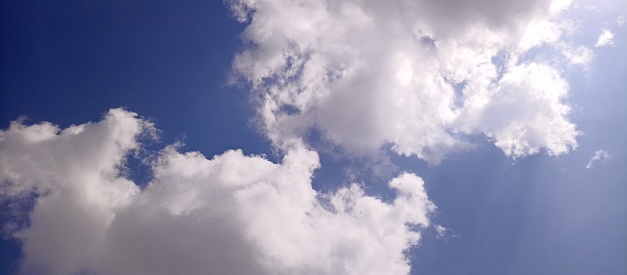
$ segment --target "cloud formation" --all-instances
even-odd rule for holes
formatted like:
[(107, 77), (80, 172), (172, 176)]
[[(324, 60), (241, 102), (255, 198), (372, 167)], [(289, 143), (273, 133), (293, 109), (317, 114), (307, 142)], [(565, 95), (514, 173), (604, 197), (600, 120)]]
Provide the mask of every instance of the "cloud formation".
[(420, 241), (420, 228), (430, 227), (429, 216), (436, 208), (427, 198), (422, 179), (412, 174), (403, 173), (389, 182), (389, 186), (396, 191), (396, 198), (388, 203), (369, 196), (355, 183), (330, 193), (319, 193), (311, 188), (312, 172), (320, 166), (318, 156), (297, 140), (285, 146), (286, 153), (281, 163), (273, 163), (259, 156), (244, 156), (240, 150), (232, 150), (208, 159), (198, 152), (180, 153), (175, 145), (166, 147), (151, 164), (155, 177), (143, 190), (124, 176), (124, 162), (129, 153), (142, 147), (137, 139), (143, 134), (155, 132), (152, 124), (125, 110), (113, 108), (101, 121), (61, 129), (49, 123), (28, 125), (13, 121), (9, 129), (0, 132), (0, 193), (2, 200), (33, 201), (33, 206), (22, 210), (29, 218), (29, 224), (6, 226), (5, 231), (22, 242), (24, 257), (21, 270), (27, 274), (73, 274), (83, 272), (99, 274), (406, 274), (411, 270), (405, 252)]
[(596, 150), (586, 166), (586, 168), (592, 168), (594, 163), (600, 160), (609, 159), (610, 157), (609, 153), (604, 150)]
[(603, 28), (600, 33), (596, 43), (595, 42), (595, 47), (601, 47), (614, 44), (613, 43), (614, 34), (608, 29), (604, 28)]
[(286, 140), (307, 136), (313, 131), (321, 131), (325, 139), (353, 153), (375, 150), (389, 144), (397, 154), (413, 155), (432, 163), (438, 163), (450, 152), (472, 148), (467, 137), (478, 134), (484, 134), (508, 155), (517, 157), (538, 153), (542, 148), (552, 155), (559, 155), (577, 146), (576, 138), (579, 133), (568, 119), (569, 107), (565, 102), (569, 87), (555, 66), (531, 57), (530, 52), (545, 45), (574, 49), (563, 53), (572, 63), (585, 64), (592, 58), (589, 50), (569, 45), (562, 40), (572, 32), (575, 24), (559, 16), (560, 12), (569, 6), (569, 1), (531, 1), (521, 5), (516, 1), (343, 1), (338, 3), (325, 1), (231, 0), (227, 2), (238, 19), (249, 24), (242, 35), (248, 47), (237, 55), (233, 63), (234, 74), (248, 83), (255, 92), (259, 118), (270, 140), (280, 148)]

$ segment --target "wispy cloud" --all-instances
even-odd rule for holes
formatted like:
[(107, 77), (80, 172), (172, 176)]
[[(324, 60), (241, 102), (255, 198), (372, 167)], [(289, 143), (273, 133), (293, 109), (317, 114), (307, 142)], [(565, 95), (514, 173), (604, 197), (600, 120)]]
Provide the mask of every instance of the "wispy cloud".
[(434, 225), (433, 227), (436, 233), (436, 238), (444, 240), (444, 243), (447, 244), (451, 238), (459, 238), (460, 236), (459, 234), (455, 232), (450, 228), (445, 227), (441, 225)]
[(596, 150), (586, 166), (586, 168), (592, 168), (594, 163), (600, 160), (602, 160), (609, 159), (610, 157), (609, 153), (604, 150)]
[(590, 48), (583, 46), (575, 47), (565, 44), (555, 45), (560, 50), (561, 50), (564, 56), (569, 63), (573, 65), (578, 65), (582, 66), (587, 69), (589, 64), (593, 60), (594, 56), (593, 52)]

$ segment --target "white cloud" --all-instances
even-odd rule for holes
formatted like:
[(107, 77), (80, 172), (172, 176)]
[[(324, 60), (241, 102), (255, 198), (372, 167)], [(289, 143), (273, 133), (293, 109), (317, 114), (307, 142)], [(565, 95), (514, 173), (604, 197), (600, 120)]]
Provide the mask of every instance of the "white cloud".
[(495, 90), (483, 91), (468, 95), (465, 103), (466, 107), (459, 117), (460, 127), (470, 127), (464, 130), (469, 132), (478, 130), (495, 140), (495, 145), (502, 149), (508, 156), (519, 157), (536, 153), (544, 146), (550, 155), (559, 155), (577, 146), (575, 138), (578, 134), (576, 127), (565, 118), (571, 108), (561, 103), (561, 99), (567, 95), (568, 85), (553, 68), (545, 65), (531, 63), (514, 67), (504, 75)]
[(139, 192), (139, 188), (132, 182), (119, 176), (119, 168), (123, 165), (124, 157), (130, 151), (140, 148), (136, 139), (141, 133), (152, 130), (152, 124), (135, 118), (136, 114), (117, 109), (109, 112), (101, 122), (94, 124), (89, 123), (70, 127), (63, 130), (49, 123), (26, 126), (14, 121), (8, 130), (0, 132), (0, 180), (3, 184), (0, 189), (1, 198), (18, 198), (26, 200), (33, 196), (37, 196), (36, 203), (30, 215), (30, 227), (15, 233), (15, 236), (23, 242), (23, 250), (26, 256), (23, 262), (29, 274), (42, 273), (45, 269), (51, 274), (66, 274), (83, 267), (93, 265), (98, 259), (101, 248), (107, 234), (107, 228), (115, 218), (115, 212), (129, 204), (131, 199)]
[[(520, 156), (536, 153), (543, 147), (551, 154), (561, 154), (576, 146), (574, 125), (568, 121), (567, 88), (557, 69), (530, 59), (526, 54), (547, 44), (562, 43), (561, 39), (573, 32), (574, 24), (560, 17), (560, 12), (569, 6), (570, 1), (532, 1), (521, 6), (515, 1), (344, 1), (339, 2), (262, 0), (256, 1), (233, 0), (228, 2), (238, 18), (249, 23), (242, 37), (252, 46), (239, 53), (233, 61), (233, 68), (237, 76), (250, 84), (256, 95), (260, 120), (270, 139), (280, 148), (284, 141), (297, 137), (306, 137), (312, 129), (320, 130), (326, 139), (355, 154), (378, 149), (389, 143), (398, 154), (416, 156), (436, 164), (452, 151), (464, 150), (473, 147), (466, 140), (467, 135), (481, 133), (488, 135), (509, 155)], [(573, 63), (587, 63), (591, 57), (586, 50), (573, 46), (566, 58)], [(483, 106), (491, 106), (491, 110), (507, 102), (516, 108), (501, 108), (502, 115), (480, 120), (475, 116), (489, 116)], [(529, 71), (532, 66), (549, 74), (542, 75)], [(505, 97), (522, 99), (516, 104)], [(554, 123), (563, 133), (548, 126)]]
[(572, 0), (556, 0), (551, 2), (550, 8), (551, 12), (555, 14), (560, 12), (564, 10), (569, 7), (572, 3)]
[(602, 47), (608, 45), (612, 45), (613, 43), (614, 34), (609, 30), (604, 28), (603, 28), (598, 38), (596, 44), (595, 42), (595, 47)]
[(590, 63), (593, 59), (594, 55), (591, 49), (587, 47), (583, 46), (576, 47), (572, 47), (569, 45), (562, 44), (557, 47), (561, 51), (568, 62), (573, 65), (580, 65), (586, 68)]
[(440, 225), (435, 225), (434, 228), (436, 231), (438, 238), (441, 238), (445, 236), (448, 230), (448, 229)]
[(624, 25), (627, 21), (627, 17), (623, 15), (622, 15), (618, 17), (616, 21), (617, 25), (620, 26)]
[(354, 184), (330, 193), (318, 193), (311, 187), (312, 173), (319, 165), (317, 153), (309, 150), (298, 140), (285, 145), (286, 154), (281, 163), (275, 164), (259, 156), (245, 156), (237, 149), (207, 159), (198, 152), (180, 153), (175, 146), (167, 147), (152, 164), (154, 178), (143, 191), (121, 175), (125, 158), (131, 151), (140, 148), (137, 138), (144, 132), (155, 130), (151, 124), (124, 110), (114, 108), (99, 122), (75, 126), (62, 130), (48, 122), (27, 126), (16, 122), (0, 134), (0, 191), (3, 199), (34, 200), (33, 209), (24, 209), (30, 218), (30, 224), (11, 233), (22, 242), (24, 255), (21, 270), (28, 274), (72, 274), (80, 272), (92, 272), (98, 274), (407, 274), (411, 268), (405, 252), (420, 241), (419, 229), (430, 225), (429, 216), (436, 208), (427, 198), (422, 179), (412, 174), (403, 174), (391, 180), (388, 185), (398, 194), (393, 201), (385, 202), (365, 194), (359, 186)]
[(604, 150), (596, 150), (586, 166), (586, 168), (592, 168), (594, 163), (600, 160), (602, 160), (609, 159), (610, 157), (609, 153)]

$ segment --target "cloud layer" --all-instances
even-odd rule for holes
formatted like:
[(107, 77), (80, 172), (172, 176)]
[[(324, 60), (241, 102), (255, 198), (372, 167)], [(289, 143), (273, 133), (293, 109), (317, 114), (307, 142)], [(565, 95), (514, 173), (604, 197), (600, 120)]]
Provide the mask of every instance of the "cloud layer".
[(143, 190), (123, 175), (125, 160), (129, 153), (142, 147), (137, 139), (143, 134), (155, 132), (152, 124), (127, 111), (113, 108), (101, 122), (73, 126), (62, 130), (48, 122), (28, 126), (14, 121), (8, 130), (0, 131), (0, 193), (3, 200), (34, 201), (32, 209), (26, 208), (14, 215), (26, 214), (29, 218), (29, 224), (5, 226), (5, 232), (22, 241), (24, 256), (22, 271), (29, 274), (67, 274), (81, 272), (109, 274), (407, 274), (410, 268), (405, 252), (420, 241), (420, 229), (429, 226), (429, 216), (436, 208), (428, 199), (421, 179), (413, 174), (402, 174), (388, 182), (397, 195), (393, 201), (385, 202), (367, 195), (356, 183), (329, 193), (317, 193), (311, 187), (312, 173), (319, 165), (318, 155), (296, 140), (287, 146), (283, 162), (275, 164), (259, 156), (244, 156), (240, 150), (228, 151), (209, 160), (197, 152), (180, 153), (174, 145), (163, 150), (153, 162), (154, 179)]
[(577, 146), (575, 138), (579, 133), (568, 119), (569, 106), (564, 103), (569, 88), (556, 67), (530, 57), (530, 51), (546, 45), (561, 49), (565, 58), (580, 64), (589, 63), (590, 56), (588, 48), (571, 46), (561, 40), (573, 30), (573, 23), (560, 17), (558, 13), (569, 5), (568, 1), (532, 1), (521, 5), (516, 1), (344, 1), (338, 3), (325, 1), (232, 0), (228, 2), (235, 15), (243, 22), (250, 22), (242, 36), (249, 46), (238, 54), (233, 63), (236, 78), (245, 80), (256, 92), (259, 117), (269, 138), (280, 148), (285, 140), (307, 136), (315, 130), (322, 132), (325, 140), (341, 146), (349, 152), (358, 153), (390, 145), (399, 154), (415, 156), (437, 164), (447, 153), (472, 147), (466, 137), (483, 133), (508, 155), (518, 157), (536, 153), (543, 148), (551, 155), (559, 155)]

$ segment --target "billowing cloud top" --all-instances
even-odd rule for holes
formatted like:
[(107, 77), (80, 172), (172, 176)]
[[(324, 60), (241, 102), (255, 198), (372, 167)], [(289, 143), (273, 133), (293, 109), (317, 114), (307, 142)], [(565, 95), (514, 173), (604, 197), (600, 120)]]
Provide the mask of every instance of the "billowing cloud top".
[(553, 65), (528, 57), (529, 51), (544, 46), (559, 48), (564, 60), (581, 64), (587, 63), (592, 55), (587, 48), (571, 46), (561, 40), (572, 31), (573, 24), (558, 14), (569, 2), (537, 0), (522, 4), (518, 1), (312, 1), (232, 0), (227, 2), (239, 20), (249, 23), (242, 37), (250, 46), (239, 53), (233, 63), (235, 76), (248, 82), (258, 95), (259, 117), (268, 136), (278, 147), (294, 137), (307, 137), (312, 130), (320, 130), (326, 139), (352, 152), (377, 149), (389, 143), (398, 154), (415, 156), (437, 164), (448, 152), (470, 147), (466, 137), (482, 132), (509, 156), (516, 157), (537, 153), (543, 148), (551, 155), (559, 155), (577, 146), (576, 137), (579, 133), (567, 117), (570, 107), (564, 103), (569, 87)]
[(241, 151), (228, 151), (209, 160), (197, 152), (181, 153), (173, 146), (166, 147), (152, 164), (154, 178), (143, 190), (123, 175), (124, 160), (131, 151), (139, 149), (138, 136), (154, 131), (152, 124), (139, 118), (136, 114), (119, 109), (112, 109), (101, 122), (73, 126), (62, 130), (47, 122), (28, 126), (15, 121), (7, 131), (0, 131), (0, 177), (2, 198), (14, 201), (34, 200), (33, 209), (16, 209), (14, 215), (29, 215), (29, 226), (14, 224), (3, 229), (23, 243), (24, 259), (21, 270), (28, 274), (73, 274), (80, 272), (99, 274), (407, 274), (410, 268), (405, 252), (420, 240), (419, 228), (430, 226), (428, 215), (436, 209), (428, 199), (421, 179), (413, 174), (403, 174), (388, 183), (398, 196), (389, 203), (367, 195), (358, 185), (351, 185), (329, 193), (317, 193), (311, 186), (312, 173), (319, 165), (318, 155), (296, 140), (288, 146), (282, 163), (276, 164), (258, 156), (244, 156)]

